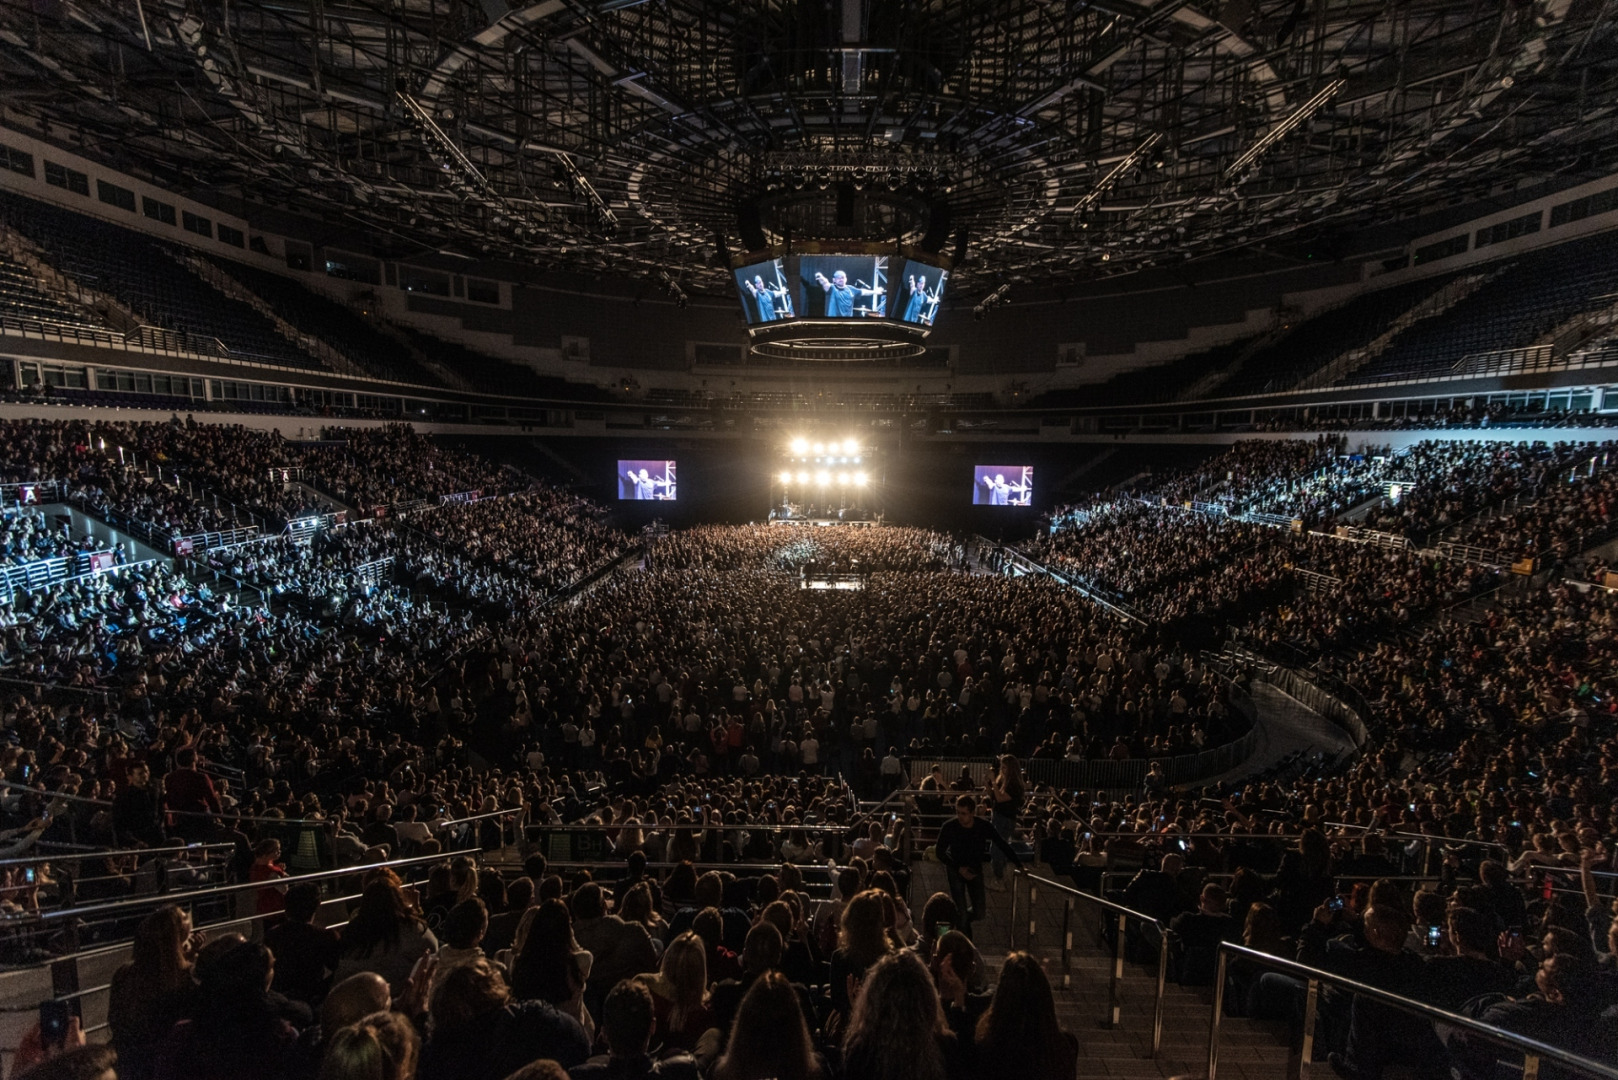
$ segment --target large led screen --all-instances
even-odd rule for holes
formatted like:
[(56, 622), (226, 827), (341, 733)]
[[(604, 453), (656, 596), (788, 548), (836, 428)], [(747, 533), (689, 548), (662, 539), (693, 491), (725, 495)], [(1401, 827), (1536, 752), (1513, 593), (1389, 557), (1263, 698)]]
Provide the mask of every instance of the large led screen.
[(676, 497), (676, 462), (672, 460), (619, 460), (617, 464), (618, 500), (647, 500), (674, 501)]
[(890, 293), (888, 278), (888, 258), (884, 256), (856, 255), (815, 255), (798, 258), (799, 315), (813, 318), (882, 318), (888, 316), (887, 305)]
[(1033, 495), (1033, 467), (1028, 465), (979, 465), (974, 467), (973, 505), (1004, 506), (1031, 506)]
[(894, 284), (889, 316), (907, 323), (930, 328), (934, 325), (948, 278), (948, 271), (923, 263), (907, 259), (902, 278)]
[(762, 325), (795, 317), (794, 299), (783, 260), (776, 258), (734, 270), (738, 293), (748, 325)]

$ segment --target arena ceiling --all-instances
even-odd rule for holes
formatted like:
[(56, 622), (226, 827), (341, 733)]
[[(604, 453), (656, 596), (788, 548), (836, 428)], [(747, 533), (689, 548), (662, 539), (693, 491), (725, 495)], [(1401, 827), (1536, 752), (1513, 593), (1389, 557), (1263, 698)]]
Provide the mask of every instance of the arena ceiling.
[(381, 255), (445, 252), (518, 260), (550, 270), (643, 276), (705, 293), (728, 288), (723, 259), (758, 237), (900, 239), (967, 253), (958, 292), (982, 295), (1002, 283), (1079, 281), (1396, 219), (1517, 187), (1618, 168), (1612, 0), (821, 0), (543, 0), (510, 8), (495, 0), (2, 0), (0, 54), (5, 119), (208, 202), (224, 193), (372, 237)]

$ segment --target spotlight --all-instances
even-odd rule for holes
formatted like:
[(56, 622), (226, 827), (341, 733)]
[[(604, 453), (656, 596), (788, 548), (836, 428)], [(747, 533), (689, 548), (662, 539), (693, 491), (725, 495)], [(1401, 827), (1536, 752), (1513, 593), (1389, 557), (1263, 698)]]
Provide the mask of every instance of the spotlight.
[(822, 442), (817, 442), (813, 444), (813, 449), (816, 455), (824, 454), (826, 450), (826, 445)]
[(796, 438), (791, 440), (790, 447), (791, 452), (796, 455), (804, 455), (808, 453), (809, 448), (809, 444), (807, 440), (803, 438)]
[(869, 478), (866, 472), (861, 471), (855, 473), (853, 480), (855, 486), (860, 487), (868, 486)]
[(783, 471), (779, 478), (782, 485), (790, 485), (793, 481), (793, 474), (789, 471)]
[(851, 455), (857, 452), (859, 446), (857, 440), (853, 438), (846, 438), (843, 443), (844, 452)]
[(837, 481), (839, 486), (848, 486), (850, 482), (850, 474), (846, 472), (842, 472), (838, 474)]
[(796, 480), (799, 485), (807, 485), (810, 478), (809, 474), (805, 471), (800, 471), (797, 475)]
[(824, 470), (816, 472), (815, 481), (818, 486), (827, 486), (831, 481), (831, 477), (828, 471)]

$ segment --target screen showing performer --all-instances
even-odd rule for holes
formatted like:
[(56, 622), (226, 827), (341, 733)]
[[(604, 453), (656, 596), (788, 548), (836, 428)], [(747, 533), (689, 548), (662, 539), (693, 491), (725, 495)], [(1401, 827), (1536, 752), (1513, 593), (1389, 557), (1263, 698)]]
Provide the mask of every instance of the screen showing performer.
[(778, 258), (739, 268), (734, 271), (738, 292), (748, 325), (760, 325), (795, 318), (795, 304), (783, 260)]
[(946, 270), (923, 263), (907, 260), (902, 278), (894, 284), (891, 314), (910, 324), (932, 327), (937, 316), (949, 274)]
[(798, 275), (802, 299), (799, 310), (807, 317), (848, 318), (871, 317), (887, 317), (888, 287), (888, 261), (886, 256), (831, 256), (817, 255), (800, 257)]
[(672, 460), (618, 460), (617, 465), (619, 500), (647, 500), (676, 501), (676, 462)]
[(980, 465), (974, 467), (973, 505), (1030, 507), (1033, 495), (1033, 467), (1025, 465)]

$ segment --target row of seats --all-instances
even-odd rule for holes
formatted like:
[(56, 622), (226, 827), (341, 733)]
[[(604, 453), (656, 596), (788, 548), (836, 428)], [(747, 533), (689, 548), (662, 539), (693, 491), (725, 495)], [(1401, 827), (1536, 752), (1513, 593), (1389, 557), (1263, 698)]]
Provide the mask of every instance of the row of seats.
[(402, 345), (349, 308), (314, 291), (287, 277), (234, 261), (210, 255), (209, 259), (236, 281), (264, 301), (284, 320), (299, 330), (323, 341), (376, 377), (432, 386), (442, 385), (442, 381), (417, 362)]
[(163, 245), (139, 233), (10, 193), (0, 192), (0, 220), (41, 247), (57, 270), (112, 297), (152, 325), (172, 331), (220, 340), (233, 356), (304, 368), (320, 368), (319, 362), (290, 343), (267, 318), (247, 304), (230, 298), (204, 283), (172, 257)]
[(1525, 254), (1442, 315), (1420, 321), (1398, 336), (1388, 350), (1348, 378), (1355, 382), (1400, 379), (1447, 374), (1459, 360), (1470, 354), (1528, 346), (1581, 312), (1612, 306), (1611, 294), (1618, 290), (1618, 232), (1610, 232)]
[(97, 326), (97, 320), (79, 309), (46, 293), (27, 267), (0, 254), (0, 314), (57, 326)]

